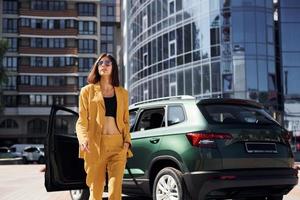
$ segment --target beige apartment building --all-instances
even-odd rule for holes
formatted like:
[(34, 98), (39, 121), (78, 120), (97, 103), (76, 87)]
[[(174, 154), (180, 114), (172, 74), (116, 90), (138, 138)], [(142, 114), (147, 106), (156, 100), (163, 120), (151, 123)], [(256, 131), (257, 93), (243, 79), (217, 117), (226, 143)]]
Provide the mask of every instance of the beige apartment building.
[[(0, 0), (0, 37), (6, 39), (10, 45), (3, 60), (3, 67), (7, 70), (8, 79), (6, 83), (2, 85), (2, 100), (5, 105), (4, 111), (0, 116), (0, 146), (7, 146), (17, 143), (43, 143), (47, 130), (48, 118), (52, 104), (65, 106), (77, 112), (78, 97), (80, 88), (86, 84), (86, 77), (97, 56), (103, 52), (107, 52), (115, 56), (122, 72), (122, 58), (120, 22), (120, 0), (114, 0), (30, 0)], [(56, 129), (67, 130), (72, 130), (68, 117), (55, 121)]]

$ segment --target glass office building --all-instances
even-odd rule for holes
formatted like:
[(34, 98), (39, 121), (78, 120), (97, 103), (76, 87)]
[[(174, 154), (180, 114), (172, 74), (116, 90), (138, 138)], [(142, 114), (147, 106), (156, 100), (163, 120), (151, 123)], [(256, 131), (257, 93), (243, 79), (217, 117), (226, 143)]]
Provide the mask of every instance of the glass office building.
[(297, 160), (300, 160), (300, 77), (300, 37), (299, 39), (300, 31), (300, 1), (296, 0), (285, 0), (283, 1), (279, 1), (279, 20), (280, 32), (279, 30), (280, 39), (281, 65), (281, 71), (283, 83), (284, 103), (284, 121), (285, 127), (293, 133), (292, 144), (293, 150), (299, 152), (295, 154)]
[(240, 1), (220, 0), (182, 0), (140, 1), (132, 0), (125, 3), (125, 9), (126, 50), (125, 61), (127, 68), (127, 80), (132, 103), (154, 98), (179, 95), (191, 95), (204, 98), (211, 97), (228, 97), (253, 99), (263, 103), (274, 111), (278, 109), (278, 98), (277, 79), (275, 63), (275, 46), (273, 11), (273, 0), (244, 0)]

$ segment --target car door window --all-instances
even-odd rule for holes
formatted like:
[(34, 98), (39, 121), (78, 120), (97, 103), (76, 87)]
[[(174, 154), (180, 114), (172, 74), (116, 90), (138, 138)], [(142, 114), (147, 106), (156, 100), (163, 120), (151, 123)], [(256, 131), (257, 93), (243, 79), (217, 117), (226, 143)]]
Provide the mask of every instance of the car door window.
[(53, 132), (58, 135), (76, 136), (76, 132), (75, 130), (76, 124), (78, 117), (77, 115), (73, 115), (66, 111), (62, 110), (58, 110), (53, 119), (53, 126), (52, 124)]
[(174, 125), (182, 122), (185, 120), (185, 117), (183, 108), (180, 106), (169, 106), (168, 109), (168, 126)]
[(130, 122), (130, 132), (133, 132), (134, 131), (134, 127), (136, 120), (138, 110), (136, 109), (134, 110), (130, 110), (129, 114)]
[(138, 131), (148, 130), (153, 129), (159, 128), (164, 126), (164, 112), (165, 114), (164, 108), (157, 108), (159, 109), (154, 109), (144, 110), (141, 114), (140, 116), (135, 130)]

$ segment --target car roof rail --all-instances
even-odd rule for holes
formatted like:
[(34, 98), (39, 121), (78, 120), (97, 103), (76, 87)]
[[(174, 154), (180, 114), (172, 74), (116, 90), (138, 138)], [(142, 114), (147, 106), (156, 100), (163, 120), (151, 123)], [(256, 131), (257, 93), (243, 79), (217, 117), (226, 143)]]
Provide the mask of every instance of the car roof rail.
[(142, 101), (132, 104), (132, 106), (135, 106), (147, 103), (153, 102), (157, 102), (165, 100), (174, 100), (178, 99), (178, 100), (182, 99), (180, 100), (191, 99), (196, 99), (195, 97), (188, 95), (180, 95), (178, 96), (172, 96), (159, 98), (153, 99)]

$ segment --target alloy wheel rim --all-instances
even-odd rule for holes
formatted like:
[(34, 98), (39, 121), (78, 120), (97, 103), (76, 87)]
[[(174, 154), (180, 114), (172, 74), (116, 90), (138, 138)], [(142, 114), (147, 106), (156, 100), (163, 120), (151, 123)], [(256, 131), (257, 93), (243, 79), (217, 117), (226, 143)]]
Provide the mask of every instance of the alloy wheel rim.
[(72, 199), (75, 200), (79, 200), (81, 198), (83, 191), (84, 190), (71, 190)]
[(172, 176), (168, 175), (163, 175), (158, 181), (156, 187), (156, 199), (159, 200), (179, 200), (179, 193), (178, 186), (175, 180)]

